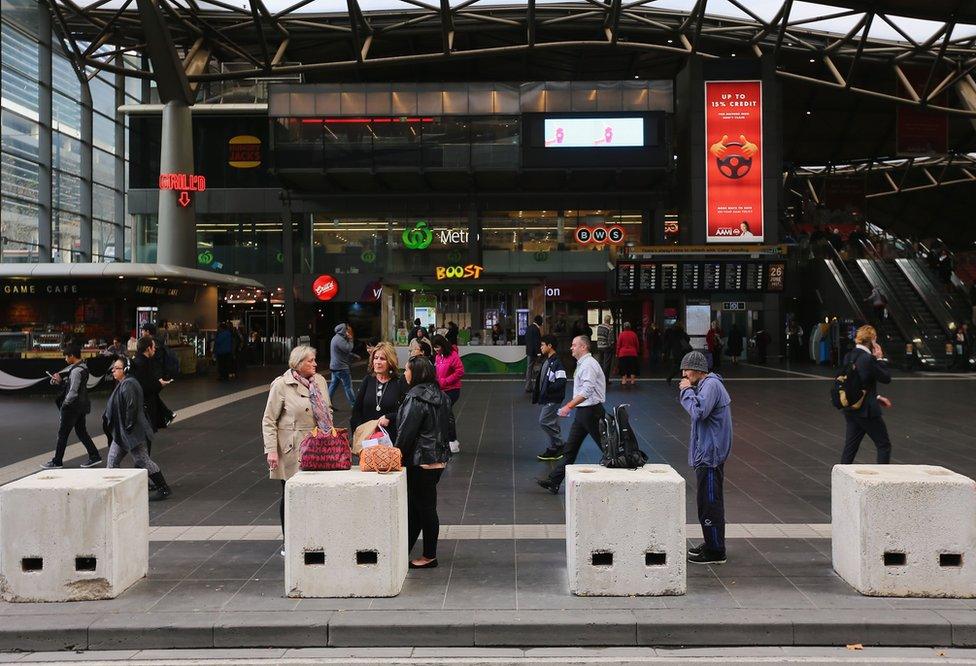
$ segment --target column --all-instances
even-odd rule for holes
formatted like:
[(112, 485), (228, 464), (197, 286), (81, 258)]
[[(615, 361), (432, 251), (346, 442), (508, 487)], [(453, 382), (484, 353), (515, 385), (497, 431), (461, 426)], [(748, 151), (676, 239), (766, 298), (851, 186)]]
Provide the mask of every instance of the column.
[(294, 246), (294, 232), (290, 200), (286, 195), (282, 200), (281, 218), (282, 222), (282, 241), (285, 306), (285, 337), (289, 338), (289, 344), (294, 345), (296, 341), (296, 308), (295, 285)]
[[(158, 263), (192, 268), (196, 267), (196, 239), (194, 205), (198, 193), (191, 193), (191, 203), (185, 207), (179, 205), (179, 193), (175, 191), (159, 191), (157, 255)], [(191, 107), (180, 101), (170, 101), (163, 107), (161, 141), (160, 173), (173, 173), (190, 174), (194, 173)]]
[[(115, 74), (115, 93), (116, 118), (115, 135), (116, 156), (115, 165), (115, 189), (114, 214), (113, 221), (116, 225), (114, 236), (115, 261), (124, 261), (125, 257), (125, 175), (126, 134), (125, 129), (125, 116), (118, 111), (119, 107), (125, 104), (125, 77), (120, 74)], [(125, 62), (119, 55), (116, 59), (116, 64), (121, 67)]]
[(82, 145), (81, 162), (80, 207), (80, 240), (79, 257), (72, 257), (72, 261), (90, 262), (92, 258), (92, 238), (93, 154), (93, 116), (91, 90), (87, 80), (82, 82), (81, 91), (81, 141)]

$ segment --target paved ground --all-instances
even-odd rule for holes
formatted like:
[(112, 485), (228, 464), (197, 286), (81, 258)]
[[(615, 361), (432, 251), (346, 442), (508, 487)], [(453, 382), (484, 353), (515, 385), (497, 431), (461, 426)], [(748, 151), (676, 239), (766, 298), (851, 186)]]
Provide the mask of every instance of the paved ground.
[[(153, 451), (175, 491), (171, 501), (151, 505), (152, 540), (149, 577), (116, 600), (67, 604), (0, 604), (0, 648), (49, 649), (334, 645), (719, 645), (868, 644), (976, 646), (976, 600), (862, 598), (832, 572), (826, 526), (829, 521), (829, 474), (842, 446), (843, 420), (829, 404), (824, 370), (740, 367), (727, 372), (735, 424), (733, 453), (726, 470), (727, 518), (738, 526), (730, 530), (729, 564), (715, 567), (689, 567), (688, 595), (662, 598), (580, 598), (567, 593), (564, 546), (558, 528), (563, 522), (563, 496), (554, 497), (537, 488), (533, 480), (548, 469), (533, 458), (542, 445), (536, 416), (518, 381), (477, 378), (466, 381), (457, 410), (462, 452), (450, 465), (439, 487), (439, 511), (445, 529), (436, 571), (410, 571), (402, 593), (393, 599), (284, 599), (283, 571), (276, 531), (279, 484), (266, 479), (259, 425), (264, 396), (236, 399), (172, 426), (158, 439)], [(976, 435), (971, 426), (976, 383), (970, 376), (900, 376), (887, 392), (895, 404), (887, 417), (894, 444), (893, 462), (939, 464), (976, 478)], [(687, 517), (694, 517), (694, 483), (686, 464), (687, 417), (676, 402), (676, 389), (657, 378), (628, 391), (612, 387), (609, 403), (631, 403), (633, 423), (652, 462), (670, 463), (689, 480)], [(37, 426), (41, 412), (54, 414), (50, 404), (0, 398), (0, 450), (7, 467), (50, 446), (48, 433)], [(268, 381), (271, 371), (235, 385), (188, 381), (167, 397), (176, 409)], [(596, 462), (596, 446), (587, 442), (579, 462)], [(858, 460), (873, 463), (873, 446), (867, 440)], [(348, 419), (348, 411), (340, 408), (336, 420)]]

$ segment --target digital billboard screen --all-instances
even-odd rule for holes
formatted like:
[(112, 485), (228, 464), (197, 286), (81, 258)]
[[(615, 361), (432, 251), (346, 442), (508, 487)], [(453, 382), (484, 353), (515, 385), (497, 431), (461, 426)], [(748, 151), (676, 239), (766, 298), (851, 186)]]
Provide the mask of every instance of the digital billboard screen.
[(644, 147), (644, 119), (640, 117), (603, 117), (601, 118), (545, 118), (544, 123), (545, 148), (593, 148)]

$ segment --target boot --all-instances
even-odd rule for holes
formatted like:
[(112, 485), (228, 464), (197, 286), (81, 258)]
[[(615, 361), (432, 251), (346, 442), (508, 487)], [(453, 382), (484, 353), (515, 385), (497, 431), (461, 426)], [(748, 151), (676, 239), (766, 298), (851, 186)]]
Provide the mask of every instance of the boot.
[(150, 497), (150, 501), (158, 501), (167, 499), (171, 494), (171, 490), (167, 484), (161, 472), (158, 472), (149, 476), (155, 485), (155, 494)]

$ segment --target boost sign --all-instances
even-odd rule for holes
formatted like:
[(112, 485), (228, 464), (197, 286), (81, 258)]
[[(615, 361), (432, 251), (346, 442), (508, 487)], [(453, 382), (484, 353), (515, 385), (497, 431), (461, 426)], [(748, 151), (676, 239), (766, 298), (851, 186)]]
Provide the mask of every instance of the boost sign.
[(336, 280), (330, 275), (321, 275), (313, 282), (312, 291), (318, 301), (329, 301), (337, 295), (338, 291), (338, 285)]

